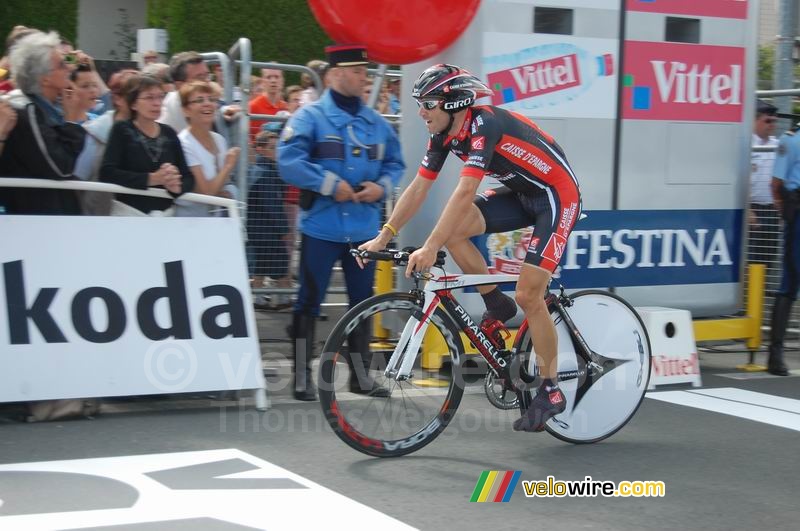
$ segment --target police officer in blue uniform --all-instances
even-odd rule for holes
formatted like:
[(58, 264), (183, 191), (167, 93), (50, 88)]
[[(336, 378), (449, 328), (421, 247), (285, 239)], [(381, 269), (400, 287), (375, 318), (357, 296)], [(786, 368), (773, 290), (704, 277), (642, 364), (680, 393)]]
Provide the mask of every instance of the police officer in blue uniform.
[(800, 215), (800, 143), (799, 124), (780, 138), (773, 170), (772, 191), (775, 206), (780, 211), (784, 221), (784, 250), (782, 262), (782, 277), (780, 286), (776, 294), (772, 313), (768, 367), (768, 373), (786, 377), (789, 373), (783, 359), (784, 339), (793, 304), (800, 288)]
[[(295, 398), (299, 400), (316, 400), (316, 393), (311, 377), (311, 361), (313, 352), (315, 321), (327, 289), (334, 264), (341, 261), (351, 308), (373, 294), (374, 264), (361, 270), (348, 251), (373, 238), (379, 229), (384, 202), (399, 181), (405, 168), (398, 139), (390, 125), (376, 111), (363, 105), (361, 95), (367, 80), (367, 56), (365, 47), (357, 45), (327, 46), (330, 86), (318, 101), (300, 108), (284, 128), (278, 148), (278, 163), (281, 179), (301, 189), (299, 229), (302, 235), (299, 275), (300, 285), (291, 328), (295, 357)], [(351, 364), (350, 392), (382, 397), (388, 396), (388, 390), (378, 384), (369, 374), (370, 322), (364, 322), (348, 336), (348, 357)]]

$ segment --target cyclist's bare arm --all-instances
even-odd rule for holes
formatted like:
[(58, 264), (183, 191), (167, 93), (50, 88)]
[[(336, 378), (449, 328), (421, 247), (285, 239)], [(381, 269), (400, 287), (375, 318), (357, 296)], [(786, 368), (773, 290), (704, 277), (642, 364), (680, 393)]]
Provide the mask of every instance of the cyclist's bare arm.
[[(387, 223), (392, 226), (395, 230), (399, 231), (416, 213), (425, 200), (434, 181), (423, 177), (418, 173), (415, 178), (411, 183), (403, 192), (398, 200), (392, 213)], [(376, 237), (358, 247), (370, 251), (379, 251), (385, 249), (388, 244), (394, 235), (384, 226)]]
[(430, 267), (434, 264), (438, 252), (454, 233), (473, 203), (480, 181), (474, 177), (462, 175), (456, 188), (449, 199), (441, 216), (434, 229), (423, 246), (410, 256), (406, 272), (407, 278), (413, 270), (422, 271)]

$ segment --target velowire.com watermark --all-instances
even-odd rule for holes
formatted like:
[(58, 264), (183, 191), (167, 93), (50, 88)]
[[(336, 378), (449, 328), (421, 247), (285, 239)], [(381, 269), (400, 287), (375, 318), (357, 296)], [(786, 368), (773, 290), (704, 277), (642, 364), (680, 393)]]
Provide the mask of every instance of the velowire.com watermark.
[[(522, 480), (521, 485), (524, 495), (528, 498), (597, 497), (664, 497), (666, 493), (666, 487), (664, 481), (621, 481), (617, 482), (594, 480), (590, 475), (579, 481), (565, 480), (557, 480), (551, 475), (545, 480)], [(476, 484), (469, 502), (509, 502), (520, 480), (521, 471), (483, 471)]]

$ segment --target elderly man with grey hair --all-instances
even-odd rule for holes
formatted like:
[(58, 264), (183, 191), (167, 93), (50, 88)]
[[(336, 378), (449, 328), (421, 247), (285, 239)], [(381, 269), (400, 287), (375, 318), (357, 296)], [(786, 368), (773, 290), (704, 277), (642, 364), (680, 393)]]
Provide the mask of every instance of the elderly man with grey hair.
[[(70, 70), (60, 49), (60, 38), (56, 32), (46, 33), (37, 31), (20, 39), (11, 50), (9, 56), (13, 78), (18, 89), (5, 96), (17, 113), (17, 124), (6, 139), (0, 162), (0, 177), (24, 177), (61, 180), (72, 179), (75, 162), (84, 144), (85, 130), (75, 122), (80, 118), (80, 103), (74, 93), (70, 79)], [(76, 191), (63, 190), (0, 188), (0, 213), (15, 214), (81, 214), (81, 209)]]

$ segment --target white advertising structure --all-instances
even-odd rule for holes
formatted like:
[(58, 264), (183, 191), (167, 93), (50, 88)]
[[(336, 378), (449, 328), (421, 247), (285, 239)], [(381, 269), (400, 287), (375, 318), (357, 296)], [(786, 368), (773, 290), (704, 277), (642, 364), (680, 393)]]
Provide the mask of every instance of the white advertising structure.
[(195, 218), (0, 216), (0, 402), (243, 389), (265, 389), (257, 333), (238, 218)]
[(551, 117), (562, 118), (592, 118), (611, 119), (615, 118), (618, 64), (617, 59), (618, 41), (611, 39), (585, 38), (560, 35), (521, 34), (490, 32), (484, 32), (483, 39), (482, 77), (488, 81), (495, 94), (492, 98), (491, 104), (537, 118)]

